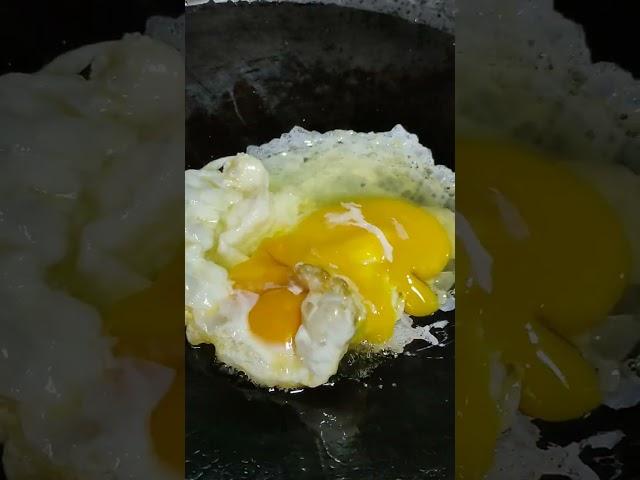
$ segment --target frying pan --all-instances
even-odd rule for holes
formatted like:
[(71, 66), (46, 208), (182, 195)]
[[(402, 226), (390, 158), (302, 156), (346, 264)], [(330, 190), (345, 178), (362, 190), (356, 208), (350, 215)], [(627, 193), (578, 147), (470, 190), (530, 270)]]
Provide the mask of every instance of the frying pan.
[[(213, 159), (245, 150), (248, 145), (264, 143), (297, 125), (313, 130), (352, 129), (358, 131), (382, 131), (400, 123), (433, 150), (436, 161), (453, 167), (453, 38), (445, 33), (393, 17), (331, 6), (246, 5), (212, 5), (189, 9), (187, 21), (187, 168), (199, 168)], [(343, 479), (398, 478), (406, 479), (453, 478), (453, 347), (450, 342), (444, 349), (413, 350), (412, 356), (383, 361), (366, 381), (354, 380), (348, 360), (342, 375), (329, 387), (293, 394), (264, 391), (221, 370), (212, 360), (214, 353), (211, 348), (187, 349), (187, 478)], [(613, 479), (622, 463), (619, 479), (640, 479), (637, 426), (638, 408), (615, 411), (603, 406), (584, 419), (557, 424), (537, 422), (544, 436), (540, 444), (567, 445), (602, 431), (621, 430), (627, 435), (613, 452), (588, 447), (580, 455), (602, 479)]]
[[(435, 161), (453, 167), (454, 106), (453, 37), (441, 31), (386, 15), (333, 6), (278, 4), (220, 4), (189, 8), (186, 21), (187, 69), (187, 168), (199, 168), (215, 158), (243, 151), (250, 145), (266, 142), (298, 125), (310, 130), (352, 129), (358, 131), (388, 131), (399, 122), (433, 151)], [(187, 348), (186, 475), (188, 479), (267, 479), (290, 480), (325, 479), (445, 479), (453, 477), (453, 332), (447, 331), (441, 348), (415, 344), (408, 355), (371, 363), (371, 359), (347, 358), (332, 385), (291, 393), (263, 390), (225, 371), (213, 362), (213, 348)], [(364, 368), (372, 371), (366, 379), (357, 378)], [(439, 318), (453, 320), (451, 313)]]

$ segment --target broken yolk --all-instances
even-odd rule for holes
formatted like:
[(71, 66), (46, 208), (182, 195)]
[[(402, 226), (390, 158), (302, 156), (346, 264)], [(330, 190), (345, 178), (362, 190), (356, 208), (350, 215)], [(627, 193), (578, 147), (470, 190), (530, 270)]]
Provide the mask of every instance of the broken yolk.
[(438, 299), (427, 283), (445, 269), (451, 255), (451, 243), (444, 228), (430, 212), (405, 200), (385, 198), (366, 198), (330, 205), (314, 212), (304, 219), (290, 232), (265, 240), (251, 258), (231, 269), (230, 276), (236, 289), (252, 291), (261, 295), (249, 315), (250, 330), (267, 342), (289, 342), (295, 335), (301, 322), (300, 311), (306, 293), (303, 287), (295, 283), (294, 267), (300, 263), (316, 266), (332, 274), (348, 278), (363, 298), (367, 313), (366, 318), (359, 324), (354, 342), (383, 343), (391, 337), (398, 314), (394, 295), (397, 291), (405, 302), (405, 312), (415, 316), (426, 316), (438, 309)]
[(549, 421), (561, 421), (580, 417), (600, 404), (601, 396), (596, 373), (572, 342), (605, 318), (622, 294), (630, 263), (629, 245), (616, 215), (599, 195), (564, 167), (536, 154), (506, 145), (475, 141), (458, 142), (456, 160), (458, 176), (469, 180), (457, 197), (457, 234), (463, 246), (458, 257), (457, 273), (462, 279), (457, 290), (456, 335), (456, 478), (461, 479), (482, 479), (492, 464), (495, 444), (502, 429), (504, 393), (494, 389), (498, 362), (521, 383), (520, 411), (529, 416)]
[(183, 305), (184, 301), (184, 264), (183, 255), (178, 255), (172, 262), (158, 277), (149, 288), (124, 299), (113, 306), (105, 315), (105, 324), (108, 334), (116, 338), (115, 355), (130, 356), (158, 363), (175, 371), (175, 376), (169, 390), (156, 406), (152, 413), (150, 421), (150, 432), (155, 450), (161, 460), (177, 472), (184, 472), (184, 406), (185, 390)]

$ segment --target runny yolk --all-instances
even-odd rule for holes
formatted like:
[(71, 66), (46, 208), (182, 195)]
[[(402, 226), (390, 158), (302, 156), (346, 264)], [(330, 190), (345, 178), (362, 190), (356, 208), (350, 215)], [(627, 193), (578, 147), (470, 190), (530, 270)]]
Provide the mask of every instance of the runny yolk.
[(561, 421), (580, 417), (600, 404), (601, 396), (596, 373), (572, 341), (605, 318), (622, 294), (630, 262), (628, 241), (615, 214), (601, 197), (566, 168), (534, 153), (510, 146), (477, 141), (463, 141), (456, 145), (457, 174), (466, 184), (457, 197), (458, 235), (461, 241), (457, 264), (458, 285), (456, 303), (456, 479), (482, 479), (492, 463), (496, 441), (502, 429), (503, 413), (500, 406), (505, 394), (494, 390), (498, 361), (521, 383), (520, 410), (527, 415), (549, 421)]
[(250, 313), (249, 318), (249, 324), (252, 331), (263, 339), (269, 342), (282, 343), (287, 343), (291, 341), (301, 322), (301, 306), (304, 299), (304, 295), (294, 293), (285, 288), (274, 288), (266, 291), (262, 293), (259, 300)]
[(150, 424), (150, 434), (155, 451), (163, 462), (177, 472), (184, 472), (184, 406), (185, 390), (183, 305), (184, 301), (184, 261), (182, 255), (178, 255), (149, 288), (124, 299), (116, 304), (105, 313), (105, 325), (108, 334), (116, 338), (115, 355), (132, 356), (157, 363), (174, 370), (175, 376), (169, 390), (155, 407), (151, 415)]
[(332, 274), (348, 278), (357, 289), (364, 301), (367, 312), (366, 318), (358, 327), (354, 342), (383, 343), (391, 337), (397, 316), (394, 300), (394, 290), (405, 299), (405, 312), (417, 316), (426, 316), (438, 309), (438, 300), (427, 283), (446, 267), (451, 255), (451, 242), (443, 226), (429, 211), (405, 200), (385, 198), (362, 198), (323, 207), (306, 217), (290, 232), (265, 240), (250, 259), (231, 269), (230, 276), (235, 288), (260, 293), (259, 298), (250, 315), (250, 327), (254, 333), (269, 342), (288, 342), (294, 337), (300, 324), (300, 307), (306, 293), (300, 285), (295, 285), (294, 267), (300, 263), (317, 266)]

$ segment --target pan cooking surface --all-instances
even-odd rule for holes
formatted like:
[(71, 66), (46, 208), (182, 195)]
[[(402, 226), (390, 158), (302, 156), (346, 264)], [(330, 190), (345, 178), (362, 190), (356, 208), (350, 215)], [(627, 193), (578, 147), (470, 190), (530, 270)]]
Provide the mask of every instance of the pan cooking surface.
[[(198, 168), (218, 157), (233, 154), (276, 137), (297, 125), (313, 130), (352, 129), (358, 131), (386, 131), (399, 123), (432, 149), (436, 162), (453, 166), (453, 38), (438, 31), (389, 16), (336, 7), (281, 5), (216, 5), (189, 9), (187, 24), (187, 167)], [(453, 476), (453, 344), (440, 348), (415, 344), (412, 355), (383, 360), (366, 380), (353, 379), (359, 368), (346, 365), (345, 374), (335, 379), (334, 385), (293, 394), (259, 389), (213, 364), (213, 347), (189, 348), (187, 382), (187, 478), (192, 479), (404, 479), (445, 479)], [(448, 331), (448, 343), (453, 340), (453, 331)]]

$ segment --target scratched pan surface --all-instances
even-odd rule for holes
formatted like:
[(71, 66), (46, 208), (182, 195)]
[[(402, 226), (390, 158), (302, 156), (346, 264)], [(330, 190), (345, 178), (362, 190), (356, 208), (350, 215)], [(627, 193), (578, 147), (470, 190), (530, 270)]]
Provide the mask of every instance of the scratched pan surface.
[[(321, 131), (340, 128), (361, 131), (385, 131), (399, 123), (419, 137), (422, 143), (432, 148), (437, 162), (453, 166), (453, 37), (438, 31), (393, 17), (337, 7), (288, 5), (213, 5), (189, 9), (187, 19), (187, 167), (199, 168), (214, 158), (235, 153), (278, 136), (297, 125)], [(187, 349), (187, 451), (186, 475), (188, 479), (269, 479), (286, 480), (329, 479), (447, 479), (453, 477), (453, 333), (449, 331), (444, 348), (414, 349), (411, 355), (382, 361), (365, 382), (353, 379), (363, 365), (345, 364), (345, 374), (335, 379), (334, 385), (298, 393), (268, 392), (230, 374), (213, 362), (213, 348)]]

